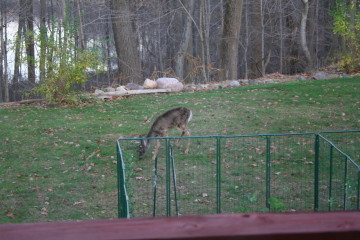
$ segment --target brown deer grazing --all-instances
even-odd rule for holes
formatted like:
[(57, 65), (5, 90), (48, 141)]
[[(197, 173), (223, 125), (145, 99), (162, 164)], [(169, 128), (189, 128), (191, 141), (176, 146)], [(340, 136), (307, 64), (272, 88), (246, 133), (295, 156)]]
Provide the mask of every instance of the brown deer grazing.
[[(190, 131), (187, 125), (191, 121), (192, 117), (192, 111), (185, 107), (178, 107), (169, 110), (163, 114), (158, 117), (153, 124), (147, 136), (148, 137), (167, 137), (169, 130), (175, 127), (179, 128), (182, 132), (181, 137), (186, 133), (190, 137)], [(145, 156), (146, 152), (149, 148), (151, 139), (143, 139), (140, 144), (139, 147), (140, 158), (143, 158)], [(158, 150), (160, 146), (160, 142), (161, 141), (157, 140), (157, 144), (154, 151), (153, 155), (153, 159), (155, 159), (157, 155)], [(190, 139), (188, 139), (187, 145), (185, 153), (187, 153), (189, 149)]]

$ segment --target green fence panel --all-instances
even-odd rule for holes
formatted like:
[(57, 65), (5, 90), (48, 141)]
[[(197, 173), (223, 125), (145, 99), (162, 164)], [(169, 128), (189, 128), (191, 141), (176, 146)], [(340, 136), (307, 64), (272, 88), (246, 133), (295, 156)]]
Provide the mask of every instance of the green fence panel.
[[(224, 213), (265, 212), (325, 211), (344, 210), (359, 210), (359, 204), (360, 176), (358, 164), (325, 135), (329, 135), (340, 143), (354, 143), (351, 152), (356, 155), (356, 140), (359, 130), (339, 133), (331, 132), (322, 133), (276, 134), (233, 136), (218, 136), (171, 138), (152, 138), (152, 147), (159, 141), (160, 147), (155, 161), (152, 155), (153, 148), (149, 150), (144, 159), (139, 159), (138, 148), (141, 138), (119, 139), (117, 143), (118, 154), (119, 217), (173, 216)], [(186, 142), (190, 140), (190, 147), (189, 152), (185, 154)], [(351, 137), (336, 137), (338, 134), (350, 134)]]
[[(346, 153), (333, 142), (326, 138), (321, 133), (320, 142), (320, 173), (321, 179), (320, 186), (320, 210), (324, 211), (347, 210), (359, 210), (359, 177), (360, 169), (358, 164)], [(333, 138), (335, 133), (336, 132), (331, 132)], [(341, 132), (343, 138), (345, 132)], [(348, 133), (355, 133), (353, 131)], [(337, 136), (336, 139), (340, 139)]]
[(359, 166), (360, 164), (360, 130), (354, 130), (352, 131), (335, 131), (321, 132), (320, 134), (324, 137), (330, 141), (345, 153), (353, 159)]

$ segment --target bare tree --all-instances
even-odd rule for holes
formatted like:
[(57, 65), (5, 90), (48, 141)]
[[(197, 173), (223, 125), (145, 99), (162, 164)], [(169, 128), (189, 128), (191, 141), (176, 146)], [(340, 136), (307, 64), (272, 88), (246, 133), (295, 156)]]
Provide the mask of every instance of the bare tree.
[(264, 73), (264, 37), (263, 14), (263, 0), (255, 0), (251, 2), (252, 9), (251, 7), (251, 16), (250, 20), (252, 25), (250, 35), (251, 47), (250, 68), (251, 70), (249, 78), (256, 78), (262, 76)]
[(4, 53), (3, 48), (4, 43), (3, 40), (3, 28), (4, 24), (3, 17), (3, 9), (4, 7), (1, 3), (0, 8), (0, 103), (3, 102), (3, 94), (4, 78), (3, 70), (4, 68), (3, 63), (4, 65), (3, 57)]
[(83, 10), (80, 0), (77, 0), (76, 5), (78, 13), (79, 23), (79, 28), (78, 37), (79, 45), (80, 49), (85, 49), (86, 47), (86, 42), (84, 33), (83, 20)]
[(312, 59), (307, 43), (307, 36), (306, 31), (307, 23), (309, 8), (309, 1), (307, 0), (301, 0), (303, 4), (303, 9), (301, 15), (300, 35), (301, 43), (301, 47), (305, 55), (307, 62), (306, 70), (311, 70), (313, 67), (313, 63)]
[(14, 71), (12, 80), (12, 84), (16, 86), (19, 80), (21, 62), (20, 64), (21, 48), (21, 43), (23, 39), (25, 32), (26, 28), (25, 23), (25, 12), (23, 6), (27, 5), (26, 4), (26, 0), (20, 0), (20, 6), (19, 15), (18, 28), (16, 37), (15, 42), (15, 50), (14, 67)]
[(111, 0), (111, 7), (113, 11), (112, 23), (115, 45), (119, 63), (118, 65), (120, 74), (124, 82), (131, 82), (140, 83), (142, 80), (141, 67), (141, 63), (134, 29), (132, 24), (130, 8), (128, 0)]
[(190, 43), (192, 30), (192, 21), (193, 23), (192, 17), (194, 9), (195, 4), (195, 0), (189, 0), (191, 1), (187, 1), (187, 6), (184, 6), (186, 13), (185, 27), (176, 57), (175, 64), (175, 72), (177, 76), (181, 79), (185, 78), (184, 77), (184, 71), (185, 55)]
[(27, 64), (28, 68), (28, 80), (33, 83), (35, 83), (36, 76), (35, 73), (35, 54), (34, 31), (34, 27), (33, 6), (33, 1), (31, 0), (25, 0), (24, 4), (26, 20), (26, 36), (25, 40), (26, 44)]
[(40, 82), (43, 82), (45, 79), (46, 75), (46, 65), (45, 67), (46, 59), (46, 47), (47, 37), (46, 18), (46, 11), (47, 7), (46, 4), (46, 0), (40, 0), (40, 50), (39, 63), (40, 77), (39, 75)]
[(3, 4), (1, 4), (0, 9), (0, 62), (0, 102), (4, 101), (7, 102), (9, 101), (9, 90), (8, 73), (8, 69), (7, 50), (7, 46), (8, 42), (7, 37), (7, 17), (6, 10), (7, 6), (6, 2)]
[(222, 70), (220, 74), (220, 80), (231, 79), (237, 79), (238, 75), (238, 56), (239, 40), (241, 23), (243, 0), (226, 0), (225, 3), (224, 26), (222, 35), (221, 48), (221, 54), (220, 65)]

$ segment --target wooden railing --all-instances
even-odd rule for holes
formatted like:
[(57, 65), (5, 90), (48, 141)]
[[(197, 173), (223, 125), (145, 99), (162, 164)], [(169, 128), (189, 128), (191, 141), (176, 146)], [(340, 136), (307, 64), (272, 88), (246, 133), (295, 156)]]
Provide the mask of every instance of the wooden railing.
[(216, 215), (152, 218), (101, 220), (73, 222), (35, 223), (19, 224), (6, 224), (0, 225), (0, 239), (18, 239), (35, 240), (46, 239), (50, 240), (81, 239), (91, 240), (114, 239), (227, 239), (255, 239), (259, 240), (280, 239), (300, 239), (304, 240), (315, 239), (360, 239), (360, 212), (327, 212), (325, 213), (277, 213)]

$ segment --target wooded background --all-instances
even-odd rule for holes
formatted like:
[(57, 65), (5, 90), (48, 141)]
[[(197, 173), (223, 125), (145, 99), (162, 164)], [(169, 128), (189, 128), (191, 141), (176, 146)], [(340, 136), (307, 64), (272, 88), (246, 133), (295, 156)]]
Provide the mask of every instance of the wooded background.
[[(91, 86), (107, 86), (124, 84), (130, 82), (141, 84), (145, 79), (166, 76), (173, 76), (186, 83), (198, 83), (245, 78), (256, 78), (268, 73), (294, 74), (311, 71), (336, 62), (349, 47), (343, 37), (334, 33), (334, 15), (335, 7), (340, 4), (349, 7), (347, 13), (350, 17), (358, 14), (359, 0), (131, 0), (1, 0), (1, 28), (0, 101), (12, 101), (25, 98), (20, 89), (28, 89), (52, 79), (59, 86), (55, 95), (62, 89), (66, 89), (68, 78), (77, 79), (69, 84), (84, 84), (83, 78), (90, 77)], [(67, 73), (70, 65), (75, 67), (74, 74), (58, 80), (58, 76)], [(96, 53), (97, 59), (89, 58), (88, 52)], [(79, 73), (86, 71), (91, 74), (86, 76)]]

